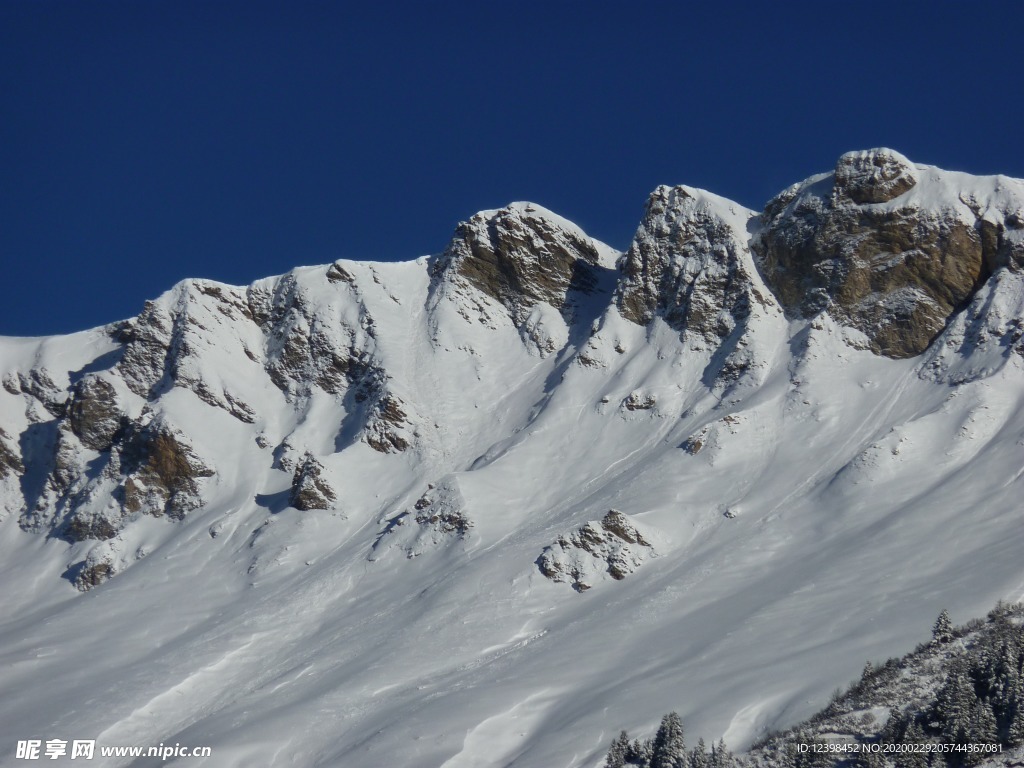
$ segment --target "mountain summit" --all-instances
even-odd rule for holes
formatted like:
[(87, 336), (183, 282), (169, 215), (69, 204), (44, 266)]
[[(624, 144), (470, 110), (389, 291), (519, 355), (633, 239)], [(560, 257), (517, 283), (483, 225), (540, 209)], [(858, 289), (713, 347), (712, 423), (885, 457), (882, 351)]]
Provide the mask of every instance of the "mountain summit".
[(943, 607), (960, 620), (1022, 595), (1020, 503), (1024, 422), (1024, 182), (918, 166), (890, 149), (843, 154), (834, 168), (780, 192), (759, 214), (701, 189), (663, 186), (651, 193), (633, 242), (621, 254), (540, 205), (518, 202), (462, 222), (441, 254), (403, 263), (335, 262), (236, 287), (205, 280), (184, 280), (126, 321), (64, 337), (0, 339), (0, 570), (5, 585), (0, 720), (5, 738), (97, 738), (100, 743), (211, 745), (218, 766), (595, 766), (620, 726), (636, 730), (675, 709), (693, 734), (741, 748), (772, 727), (798, 722), (871, 660), (906, 652)]

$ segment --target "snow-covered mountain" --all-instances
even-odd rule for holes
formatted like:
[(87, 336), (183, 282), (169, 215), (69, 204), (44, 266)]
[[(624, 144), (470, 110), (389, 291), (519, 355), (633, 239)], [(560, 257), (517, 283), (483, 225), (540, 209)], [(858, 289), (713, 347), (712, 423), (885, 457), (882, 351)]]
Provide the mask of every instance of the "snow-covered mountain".
[(961, 621), (1023, 596), (1024, 356), (1024, 181), (974, 176), (914, 164), (890, 149), (844, 154), (834, 169), (782, 191), (760, 214), (707, 192), (682, 186), (654, 190), (629, 250), (620, 254), (550, 211), (526, 202), (479, 214), (459, 226), (444, 253), (403, 263), (336, 262), (237, 287), (204, 280), (183, 281), (126, 322), (63, 337), (0, 339), (0, 764), (9, 764), (19, 739), (93, 739), (106, 745), (208, 744), (213, 766), (589, 767), (599, 764), (620, 727), (642, 735), (669, 709), (680, 712), (690, 734), (742, 749), (770, 727), (792, 724), (816, 711), (865, 665), (912, 649), (943, 607)]

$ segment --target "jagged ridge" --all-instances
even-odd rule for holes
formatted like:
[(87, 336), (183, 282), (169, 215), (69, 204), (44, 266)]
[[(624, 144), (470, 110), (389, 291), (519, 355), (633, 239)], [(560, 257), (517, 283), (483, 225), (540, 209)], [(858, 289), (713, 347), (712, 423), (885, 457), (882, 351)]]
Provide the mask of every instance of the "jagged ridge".
[[(183, 282), (123, 323), (66, 338), (0, 341), (0, 503), (13, 617), (75, 656), (45, 625), (30, 624), (38, 604), (76, 615), (84, 644), (112, 646), (133, 686), (109, 697), (140, 713), (162, 711), (159, 727), (121, 711), (79, 713), (76, 719), (100, 732), (117, 726), (158, 741), (194, 728), (216, 739), (229, 766), (234, 742), (259, 728), (267, 675), (276, 675), (309, 723), (344, 708), (352, 731), (303, 732), (297, 764), (358, 764), (378, 716), (405, 735), (373, 738), (375, 764), (421, 760), (440, 765), (500, 732), (534, 734), (501, 754), (529, 765), (568, 764), (570, 735), (544, 732), (534, 714), (557, 701), (580, 739), (613, 707), (653, 717), (675, 684), (698, 690), (732, 681), (701, 713), (683, 713), (707, 734), (740, 743), (777, 716), (806, 713), (807, 700), (776, 679), (754, 715), (737, 714), (752, 695), (747, 678), (718, 666), (712, 649), (782, 671), (799, 641), (747, 643), (761, 627), (785, 635), (779, 616), (798, 615), (797, 587), (861, 562), (839, 544), (847, 537), (872, 539), (880, 559), (864, 569), (871, 587), (889, 562), (914, 563), (881, 603), (897, 613), (942, 583), (962, 602), (993, 599), (1016, 578), (1013, 516), (1021, 424), (1022, 312), (1020, 181), (976, 178), (913, 165), (885, 150), (845, 156), (835, 170), (782, 193), (761, 215), (688, 186), (655, 190), (631, 246), (620, 255), (545, 209), (525, 203), (479, 215), (460, 227), (442, 254), (400, 264), (339, 263), (306, 268), (240, 288), (201, 280)], [(187, 594), (196, 607), (179, 625), (153, 618), (152, 637), (183, 639), (161, 673), (147, 672), (129, 631), (112, 641), (84, 607), (127, 590), (166, 605)], [(979, 529), (959, 532), (957, 557), (985, 552), (984, 576), (958, 584), (906, 551), (910, 531), (938, 546), (968, 507)], [(37, 690), (29, 708), (0, 710), (0, 719), (27, 729), (31, 712), (63, 712), (64, 704)], [(323, 688), (312, 691), (287, 637), (326, 660)], [(82, 697), (113, 662), (105, 657), (81, 666), (73, 695)], [(487, 690), (486, 702), (518, 701), (513, 715), (458, 703), (472, 689)], [(805, 652), (824, 668), (842, 661), (820, 637)], [(836, 604), (867, 611), (844, 582), (832, 584)], [(427, 722), (442, 734), (427, 747), (407, 729)], [(152, 700), (195, 673), (186, 696)], [(516, 675), (488, 675), (491, 655), (516, 669)], [(446, 706), (423, 708), (419, 689), (442, 698)], [(335, 687), (354, 697), (316, 706)], [(594, 666), (593, 679), (577, 668), (582, 655)], [(618, 680), (614, 702), (602, 674)], [(79, 600), (69, 585), (96, 592)], [(232, 654), (249, 641), (257, 653)]]

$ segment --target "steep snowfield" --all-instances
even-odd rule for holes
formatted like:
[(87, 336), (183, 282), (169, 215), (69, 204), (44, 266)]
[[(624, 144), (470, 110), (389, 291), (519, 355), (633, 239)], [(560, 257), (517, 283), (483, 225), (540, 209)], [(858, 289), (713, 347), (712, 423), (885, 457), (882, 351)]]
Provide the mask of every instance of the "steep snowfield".
[[(176, 335), (178, 369), (130, 390), (122, 345), (103, 329), (55, 339), (0, 339), (0, 373), (46, 369), (62, 392), (86, 375), (108, 371), (127, 418), (172, 424), (216, 473), (201, 482), (202, 505), (177, 520), (136, 514), (112, 539), (73, 541), (19, 527), (21, 495), (45, 483), (45, 470), (30, 468), (3, 492), (7, 512), (0, 524), (0, 764), (10, 764), (19, 738), (97, 739), (100, 744), (212, 745), (211, 766), (595, 767), (620, 727), (642, 735), (669, 709), (681, 713), (689, 734), (743, 748), (764, 730), (809, 716), (865, 664), (910, 650), (944, 607), (959, 621), (986, 612), (997, 599), (1024, 599), (1020, 497), (1024, 486), (1024, 365), (1004, 340), (1024, 311), (1022, 274), (1001, 269), (926, 354), (902, 361), (876, 356), (827, 316), (787, 320), (760, 281), (744, 239), (752, 213), (714, 196), (688, 191), (729, 224), (741, 263), (767, 297), (735, 335), (750, 364), (736, 377), (719, 376), (722, 350), (655, 317), (645, 326), (624, 319), (612, 301), (617, 279), (610, 249), (597, 243), (596, 286), (568, 312), (538, 301), (522, 318), (429, 258), (398, 264), (351, 263), (301, 269), (254, 285), (282, 309), (273, 323), (315, 339), (318, 323), (331, 349), (361, 349), (405, 417), (394, 429), (352, 391), (302, 385), (322, 372), (323, 352), (283, 388), (265, 373), (290, 331), (267, 336), (208, 294), (244, 297), (247, 290), (200, 281), (181, 283), (154, 304), (174, 318), (183, 311), (196, 321)], [(537, 563), (542, 552), (612, 509), (620, 510), (647, 541), (635, 570), (619, 581), (595, 561), (582, 591), (544, 577)], [(26, 458), (52, 449), (58, 430), (39, 398), (10, 391), (0, 389), (0, 425)], [(308, 451), (338, 496), (333, 509), (300, 511), (289, 504), (294, 462)], [(82, 594), (62, 574), (96, 550), (116, 564), (116, 576)], [(570, 223), (523, 203), (513, 213), (568, 232)], [(116, 508), (113, 478), (81, 503)], [(389, 431), (409, 444), (405, 450), (375, 450), (367, 440)], [(101, 452), (83, 447), (84, 476), (101, 473)], [(963, 181), (933, 169), (934, 187)]]

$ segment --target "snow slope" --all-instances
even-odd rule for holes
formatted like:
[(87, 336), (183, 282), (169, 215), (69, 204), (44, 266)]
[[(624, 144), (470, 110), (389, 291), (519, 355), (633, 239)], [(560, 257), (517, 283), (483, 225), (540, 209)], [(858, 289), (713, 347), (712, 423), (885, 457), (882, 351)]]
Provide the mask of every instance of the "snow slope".
[[(689, 736), (743, 748), (764, 730), (811, 715), (865, 664), (910, 650), (944, 607), (959, 621), (1024, 595), (1020, 517), (1024, 450), (1024, 361), (1014, 348), (1024, 313), (1024, 274), (999, 266), (923, 355), (902, 360), (878, 356), (826, 311), (808, 318), (785, 313), (761, 279), (750, 243), (757, 215), (717, 196), (682, 187), (657, 191), (630, 253), (620, 256), (541, 207), (522, 203), (476, 217), (443, 255), (398, 264), (345, 262), (301, 269), (242, 288), (191, 280), (176, 286), (130, 324), (62, 337), (0, 340), (0, 437), (25, 466), (0, 480), (0, 606), (0, 765), (14, 764), (14, 743), (25, 738), (97, 739), (100, 744), (209, 744), (212, 766), (596, 767), (620, 727), (642, 736), (669, 709), (681, 713)], [(1018, 182), (923, 169), (908, 199), (913, 206), (938, 206), (972, 191), (1004, 220), (1023, 199)], [(193, 476), (196, 507), (153, 509), (152, 435), (162, 429), (211, 474)], [(537, 562), (561, 539), (584, 541), (611, 509), (619, 510), (644, 541), (608, 540), (562, 560), (579, 578), (548, 579)], [(120, 432), (90, 449), (71, 416), (86, 379), (109, 382)], [(296, 469), (309, 455), (336, 498), (323, 509), (294, 508)], [(71, 536), (73, 520), (109, 522), (113, 536)], [(76, 590), (76, 574), (99, 564), (96, 587)], [(141, 509), (130, 509), (131, 481), (149, 489)], [(651, 309), (642, 323), (623, 315), (640, 305)]]

